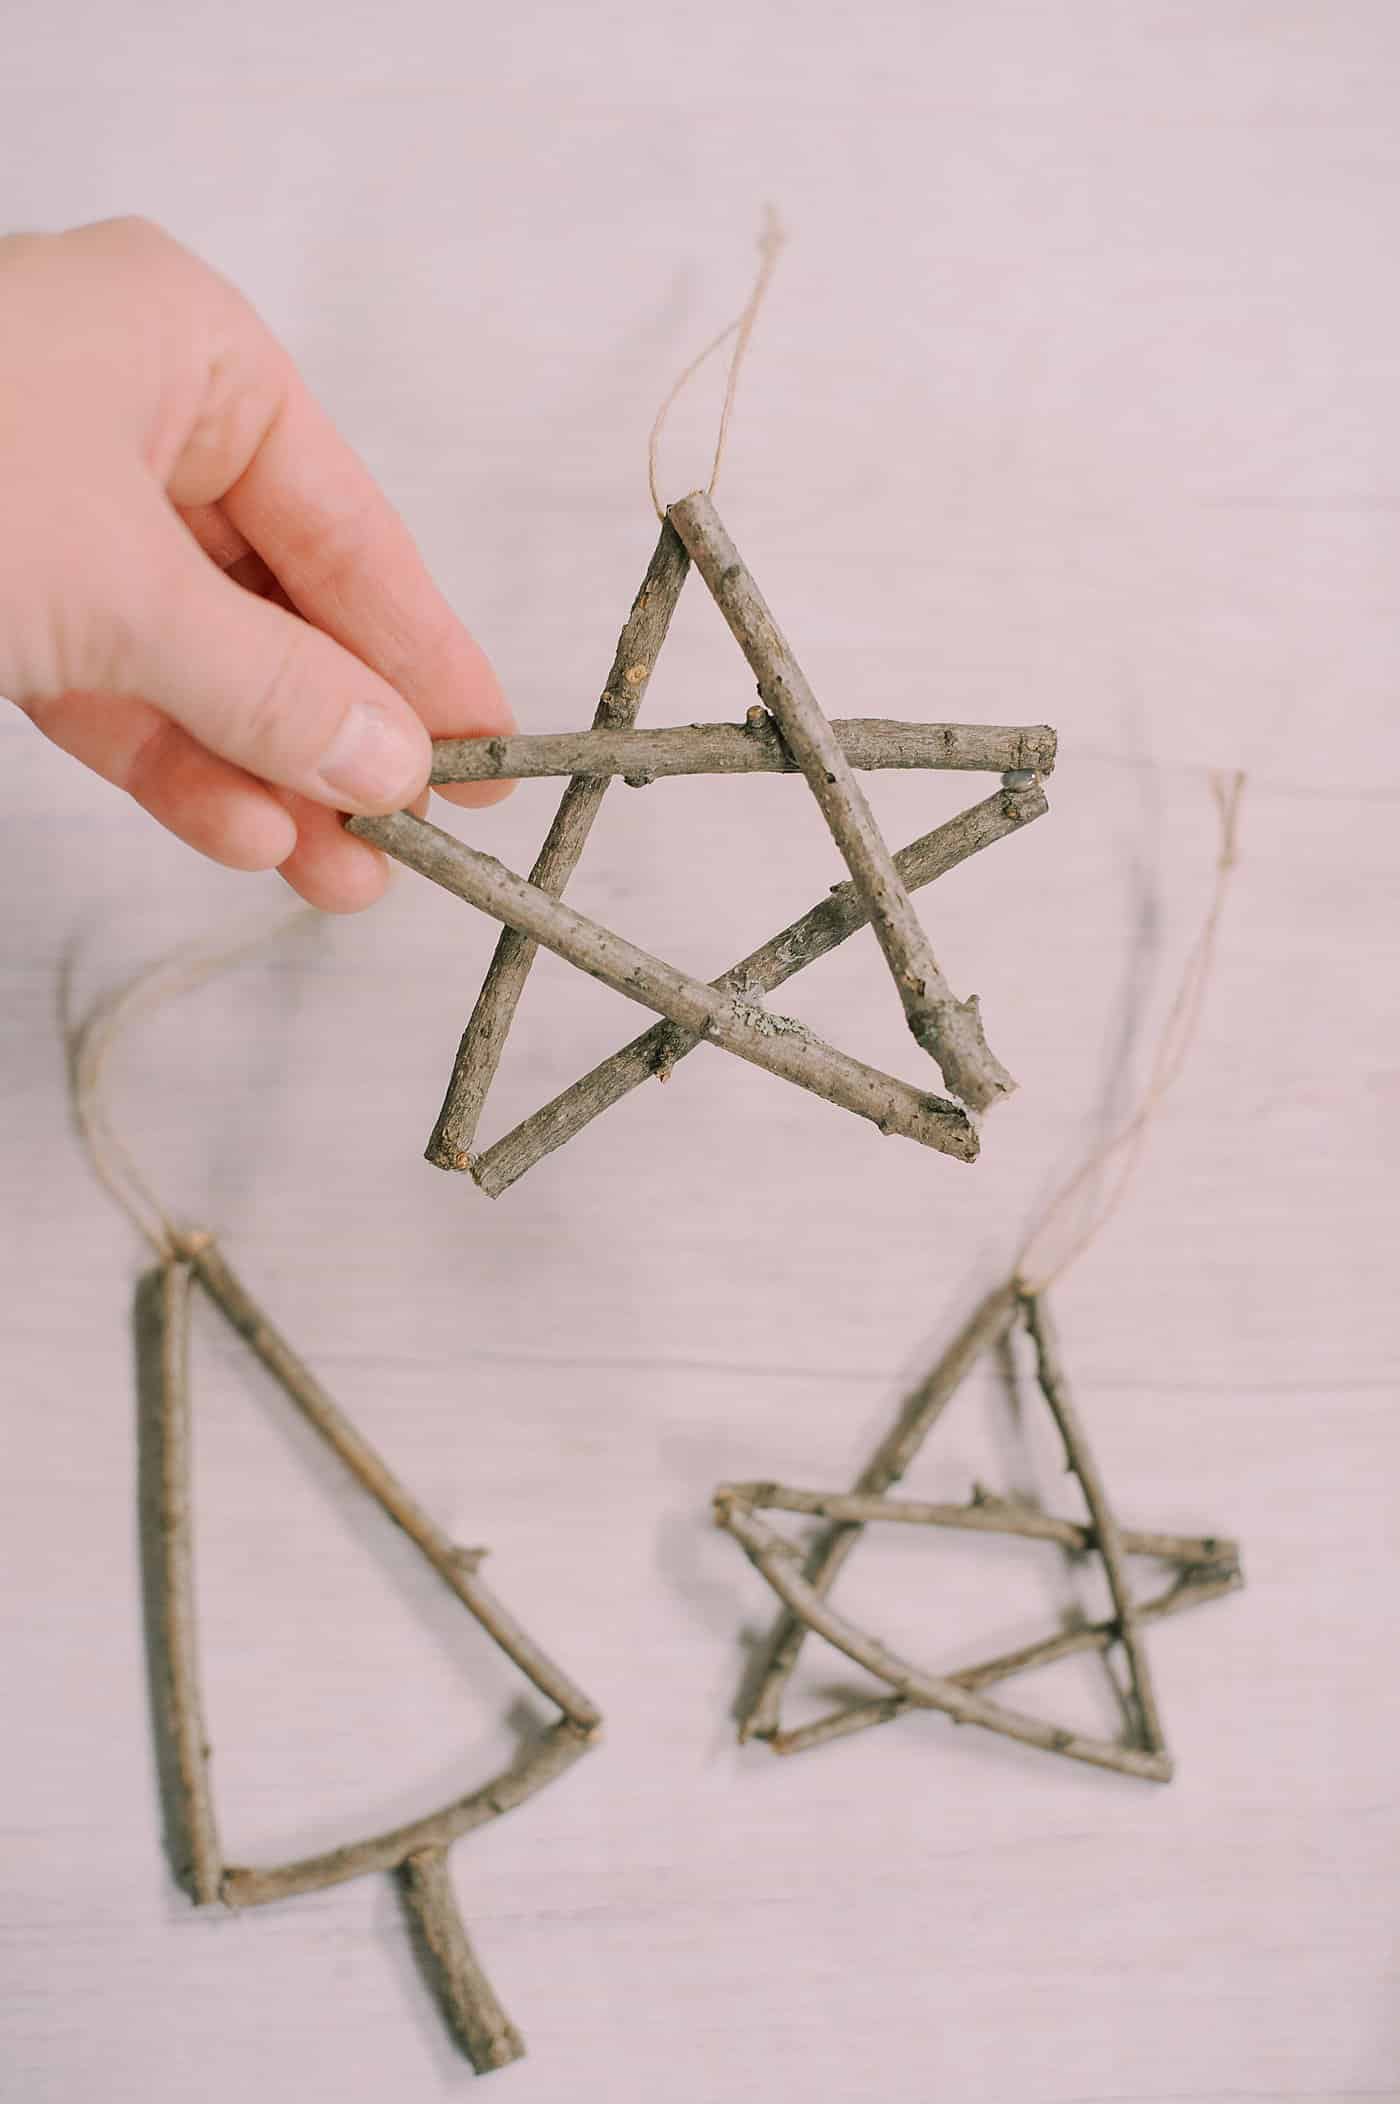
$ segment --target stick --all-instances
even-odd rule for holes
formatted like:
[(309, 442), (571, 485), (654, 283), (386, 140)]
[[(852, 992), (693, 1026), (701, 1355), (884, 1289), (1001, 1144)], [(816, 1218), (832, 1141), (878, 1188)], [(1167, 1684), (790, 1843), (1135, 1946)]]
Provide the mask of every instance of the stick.
[(792, 1613), (813, 1631), (901, 1695), (951, 1716), (955, 1722), (978, 1726), (1063, 1756), (1144, 1779), (1167, 1781), (1173, 1769), (1169, 1757), (1161, 1747), (1143, 1750), (1085, 1737), (989, 1700), (950, 1679), (925, 1672), (862, 1631), (832, 1608), (797, 1569), (797, 1558), (787, 1544), (752, 1511), (733, 1502), (722, 1509), (720, 1520)]
[[(721, 1485), (715, 1492), (715, 1502), (738, 1502), (753, 1510), (778, 1509), (842, 1522), (891, 1522), (987, 1532), (1053, 1542), (1075, 1553), (1084, 1553), (1098, 1546), (1094, 1527), (1040, 1513), (1028, 1505), (982, 1494), (966, 1504), (928, 1503), (857, 1494), (834, 1494), (767, 1483)], [(1190, 1567), (1238, 1562), (1238, 1544), (1220, 1537), (1197, 1537), (1122, 1529), (1118, 1538), (1124, 1553), (1152, 1557)]]
[[(425, 1152), (427, 1161), (448, 1170), (467, 1170), (476, 1129), (510, 1025), (536, 954), (536, 944), (518, 929), (505, 927), (458, 1049), (443, 1106)], [(617, 645), (612, 668), (593, 718), (598, 731), (630, 727), (635, 721), (689, 569), (689, 560), (673, 529), (663, 521), (656, 548)], [(605, 777), (576, 777), (566, 790), (531, 874), (534, 884), (555, 896), (562, 893), (578, 862), (608, 786)]]
[(365, 1874), (396, 1870), (415, 1852), (444, 1846), (516, 1808), (573, 1765), (596, 1741), (597, 1729), (586, 1730), (567, 1719), (559, 1722), (506, 1774), (420, 1819), (318, 1855), (271, 1868), (230, 1867), (223, 1876), (222, 1897), (230, 1906), (243, 1907), (266, 1904), (334, 1886)]
[[(430, 780), (435, 784), (568, 776), (624, 777), (631, 786), (644, 786), (662, 777), (704, 774), (790, 773), (800, 771), (766, 708), (756, 706), (743, 724), (714, 723), (646, 730), (597, 728), (592, 731), (436, 741)], [(830, 726), (850, 767), (859, 770), (914, 769), (1051, 772), (1055, 757), (1056, 734), (1049, 726), (1011, 727), (863, 719), (834, 719)]]
[(451, 1880), (444, 1848), (431, 1847), (407, 1857), (401, 1871), (405, 1900), (425, 1947), (434, 1986), (450, 2027), (476, 2072), (482, 2075), (524, 2057), (526, 2046), (496, 1996), (468, 1940)]
[[(973, 1363), (1009, 1326), (1017, 1309), (1017, 1291), (1010, 1281), (989, 1294), (907, 1402), (897, 1422), (875, 1450), (856, 1482), (857, 1493), (879, 1496), (900, 1479)], [(739, 1720), (740, 1742), (753, 1737), (772, 1738), (778, 1729), (781, 1700), (808, 1631), (803, 1617), (791, 1614), (780, 1617), (766, 1667)], [(861, 1535), (861, 1522), (834, 1523), (813, 1550), (806, 1566), (806, 1585), (819, 1597), (829, 1589)]]
[(1090, 1515), (1119, 1626), (1119, 1633), (1128, 1662), (1145, 1746), (1151, 1752), (1161, 1751), (1165, 1744), (1146, 1651), (1137, 1631), (1136, 1615), (1123, 1564), (1123, 1545), (1098, 1471), (1081, 1430), (1059, 1358), (1058, 1341), (1044, 1295), (1023, 1294), (1020, 1305), (1035, 1348), (1038, 1381), (1064, 1443), (1067, 1465), (1078, 1478)]
[[(531, 1167), (581, 1132), (588, 1123), (650, 1078), (668, 1078), (676, 1063), (704, 1040), (662, 1022), (643, 1032), (477, 1156), (470, 1167), (478, 1186), (491, 1197), (498, 1197)], [(796, 973), (827, 954), (868, 923), (864, 901), (849, 880), (712, 983), (757, 997), (774, 991)], [(909, 891), (924, 887), (982, 849), (1045, 814), (1048, 804), (1038, 782), (998, 792), (907, 846), (895, 858), (896, 868)]]
[(871, 924), (887, 959), (915, 1040), (935, 1059), (950, 1090), (974, 1110), (983, 1110), (1016, 1085), (985, 1044), (976, 998), (958, 1004), (942, 974), (860, 788), (831, 727), (707, 495), (698, 492), (673, 505), (668, 514), (741, 647), (759, 683), (759, 692), (808, 782), (868, 910)]
[[(975, 1689), (1078, 1653), (1107, 1650), (1117, 1639), (1118, 1626), (1115, 1618), (1058, 1635), (948, 1676), (959, 1685)], [(888, 1696), (838, 1709), (796, 1730), (776, 1734), (770, 1742), (774, 1752), (787, 1756), (895, 1719), (912, 1708), (928, 1707), (903, 1696)], [(1183, 1577), (1162, 1593), (1136, 1606), (1139, 1622), (1164, 1619), (1243, 1588), (1243, 1575), (1236, 1565), (1201, 1575)]]
[(483, 911), (518, 928), (603, 983), (743, 1059), (875, 1123), (882, 1132), (895, 1133), (967, 1162), (976, 1158), (978, 1144), (975, 1130), (957, 1105), (919, 1091), (836, 1050), (799, 1025), (734, 992), (718, 990), (680, 972), (514, 874), (497, 861), (405, 811), (385, 817), (350, 818), (348, 829)]
[[(950, 1675), (961, 1685), (974, 1689), (1087, 1652), (1105, 1652), (1120, 1638), (1117, 1615), (1078, 1629), (1070, 1629)], [(1199, 1573), (1188, 1571), (1161, 1592), (1134, 1606), (1135, 1620), (1142, 1622), (1159, 1620), (1242, 1589), (1244, 1578), (1238, 1565), (1204, 1567)]]
[(190, 1270), (184, 1262), (167, 1261), (152, 1280), (159, 1313), (159, 1413), (157, 1423), (158, 1458), (155, 1471), (155, 1527), (158, 1562), (154, 1597), (157, 1617), (152, 1633), (152, 1682), (156, 1699), (158, 1735), (169, 1755), (181, 1846), (188, 1852), (187, 1881), (194, 1903), (207, 1906), (220, 1898), (223, 1861), (208, 1767), (209, 1745), (201, 1695), (192, 1558), (189, 1357)]
[(407, 1535), (489, 1635), (539, 1691), (558, 1706), (567, 1718), (586, 1731), (600, 1724), (600, 1714), (585, 1694), (544, 1654), (476, 1574), (480, 1553), (457, 1546), (427, 1515), (276, 1330), (207, 1234), (184, 1235), (179, 1249), (216, 1305), (365, 1491)]

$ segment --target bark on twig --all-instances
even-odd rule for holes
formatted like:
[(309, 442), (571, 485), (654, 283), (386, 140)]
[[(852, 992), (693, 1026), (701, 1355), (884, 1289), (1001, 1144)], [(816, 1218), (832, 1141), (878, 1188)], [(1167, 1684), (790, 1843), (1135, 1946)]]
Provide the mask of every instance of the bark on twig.
[(976, 997), (959, 1004), (944, 978), (853, 771), (791, 651), (706, 494), (697, 492), (671, 507), (669, 515), (754, 672), (761, 697), (808, 782), (853, 879), (866, 901), (870, 920), (893, 975), (913, 1036), (936, 1061), (951, 1092), (975, 1110), (983, 1110), (1016, 1085), (985, 1043)]
[[(715, 1502), (737, 1502), (755, 1510), (776, 1509), (837, 1521), (912, 1524), (1021, 1537), (1052, 1542), (1074, 1553), (1085, 1553), (1098, 1546), (1095, 1527), (1045, 1514), (1028, 1505), (983, 1494), (964, 1504), (919, 1502), (858, 1493), (830, 1493), (766, 1483), (721, 1485), (715, 1493)], [(1153, 1557), (1191, 1567), (1239, 1562), (1238, 1545), (1229, 1539), (1119, 1529), (1119, 1544), (1124, 1553)]]
[[(988, 1295), (906, 1403), (897, 1422), (875, 1450), (854, 1486), (859, 1494), (880, 1496), (901, 1478), (969, 1369), (1009, 1326), (1017, 1310), (1017, 1289), (1010, 1281)], [(766, 1666), (739, 1721), (739, 1739), (772, 1738), (778, 1729), (782, 1697), (798, 1659), (808, 1629), (804, 1617), (790, 1612), (779, 1619)], [(862, 1533), (862, 1522), (835, 1522), (812, 1550), (806, 1566), (806, 1583), (818, 1598), (830, 1588)]]
[(404, 1862), (401, 1872), (405, 1901), (422, 1941), (435, 1990), (451, 2029), (475, 2070), (482, 2074), (508, 2065), (524, 2056), (524, 2043), (496, 1996), (470, 1945), (456, 1900), (444, 1849), (433, 1847), (416, 1852)]
[(1044, 1294), (1023, 1294), (1020, 1305), (1035, 1349), (1039, 1385), (1063, 1439), (1067, 1466), (1077, 1477), (1087, 1505), (1118, 1622), (1118, 1632), (1128, 1664), (1144, 1742), (1149, 1750), (1158, 1751), (1165, 1745), (1147, 1653), (1138, 1631), (1134, 1605), (1123, 1564), (1123, 1545), (1098, 1471), (1078, 1421), (1059, 1356), (1057, 1337)]
[[(1115, 1618), (1056, 1635), (947, 1676), (958, 1685), (974, 1690), (1021, 1673), (1047, 1666), (1069, 1656), (1108, 1650), (1119, 1635)], [(887, 1696), (845, 1706), (796, 1729), (776, 1733), (770, 1743), (775, 1753), (788, 1756), (890, 1721), (916, 1707), (926, 1707), (904, 1696)], [(1239, 1590), (1244, 1580), (1237, 1564), (1211, 1565), (1198, 1575), (1188, 1571), (1164, 1591), (1136, 1605), (1138, 1622), (1161, 1620)]]
[(157, 1409), (150, 1424), (151, 1508), (145, 1519), (151, 1530), (148, 1597), (152, 1617), (148, 1634), (157, 1741), (169, 1794), (168, 1817), (180, 1875), (196, 1904), (209, 1905), (220, 1897), (223, 1862), (208, 1765), (210, 1751), (201, 1695), (192, 1548), (189, 1346), (190, 1270), (183, 1262), (168, 1261), (143, 1282), (142, 1297), (155, 1316), (158, 1357)]
[[(521, 930), (508, 926), (502, 930), (488, 972), (460, 1044), (442, 1109), (425, 1152), (430, 1163), (449, 1170), (466, 1170), (483, 1104), (536, 952), (536, 944)], [(658, 543), (617, 645), (613, 665), (593, 719), (595, 731), (625, 729), (634, 724), (689, 569), (689, 559), (673, 528), (663, 522)], [(576, 866), (609, 784), (606, 778), (585, 775), (570, 782), (531, 874), (533, 883), (553, 896), (561, 894)]]
[(351, 818), (348, 829), (491, 916), (517, 927), (605, 984), (725, 1050), (876, 1124), (882, 1132), (898, 1134), (967, 1162), (977, 1155), (977, 1133), (959, 1106), (923, 1092), (850, 1058), (792, 1021), (735, 992), (716, 989), (679, 972), (509, 871), (499, 862), (405, 811), (386, 817)]
[(792, 1614), (854, 1662), (918, 1705), (938, 1709), (958, 1723), (975, 1725), (1061, 1756), (1145, 1779), (1169, 1781), (1172, 1763), (1161, 1746), (1145, 1750), (1127, 1747), (1068, 1731), (990, 1700), (951, 1679), (924, 1672), (841, 1616), (801, 1574), (796, 1553), (749, 1508), (730, 1502), (718, 1515), (720, 1524), (731, 1533)]
[(566, 1717), (586, 1731), (600, 1724), (599, 1712), (584, 1693), (544, 1654), (476, 1573), (477, 1554), (454, 1543), (408, 1492), (272, 1324), (228, 1264), (210, 1235), (193, 1234), (183, 1237), (180, 1251), (215, 1304), (357, 1481), (417, 1547), (486, 1632), (540, 1692), (557, 1705)]
[(596, 1740), (598, 1727), (588, 1731), (565, 1718), (550, 1729), (529, 1752), (504, 1774), (423, 1818), (311, 1857), (272, 1867), (229, 1867), (223, 1877), (222, 1896), (229, 1905), (244, 1907), (265, 1904), (328, 1888), (366, 1874), (395, 1870), (412, 1854), (426, 1848), (443, 1847), (520, 1805), (574, 1764)]
[[(720, 722), (642, 730), (597, 727), (589, 731), (436, 741), (430, 778), (435, 785), (562, 776), (623, 777), (634, 786), (645, 786), (660, 778), (691, 775), (800, 772), (767, 708), (755, 707), (744, 724)], [(1050, 726), (1019, 727), (899, 721), (879, 718), (834, 719), (829, 726), (850, 767), (857, 770), (919, 769), (1049, 773), (1054, 767), (1056, 738)]]
[[(531, 1167), (581, 1132), (588, 1123), (650, 1078), (667, 1078), (677, 1062), (704, 1040), (665, 1022), (650, 1027), (475, 1157), (470, 1168), (479, 1187), (493, 1198), (501, 1195)], [(771, 993), (803, 968), (828, 954), (869, 922), (864, 902), (852, 881), (845, 881), (808, 912), (712, 982), (717, 987), (745, 991), (752, 997)], [(902, 849), (894, 861), (902, 881), (911, 892), (931, 883), (974, 854), (1045, 814), (1048, 807), (1041, 785), (1033, 781), (1022, 788), (1000, 790)]]

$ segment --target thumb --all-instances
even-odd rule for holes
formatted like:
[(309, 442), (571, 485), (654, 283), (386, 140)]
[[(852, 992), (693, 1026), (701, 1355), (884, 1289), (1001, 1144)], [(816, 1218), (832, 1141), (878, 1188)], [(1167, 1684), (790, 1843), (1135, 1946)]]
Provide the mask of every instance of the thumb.
[(410, 804), (428, 782), (431, 742), (420, 717), (389, 684), (347, 649), (291, 611), (242, 589), (210, 562), (164, 502), (157, 499), (149, 544), (153, 559), (144, 570), (141, 618), (123, 624), (118, 663), (98, 683), (107, 690), (134, 694), (152, 702), (206, 747), (254, 776), (340, 810), (374, 814)]

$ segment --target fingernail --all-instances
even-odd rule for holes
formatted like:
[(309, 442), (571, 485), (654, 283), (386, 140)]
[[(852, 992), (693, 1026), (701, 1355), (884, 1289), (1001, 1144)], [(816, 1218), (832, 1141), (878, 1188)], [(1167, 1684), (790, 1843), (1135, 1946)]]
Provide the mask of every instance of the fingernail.
[(373, 807), (397, 807), (407, 802), (422, 786), (431, 760), (427, 734), (411, 719), (406, 721), (369, 703), (356, 702), (347, 711), (337, 735), (323, 755), (318, 772), (326, 790), (352, 804)]

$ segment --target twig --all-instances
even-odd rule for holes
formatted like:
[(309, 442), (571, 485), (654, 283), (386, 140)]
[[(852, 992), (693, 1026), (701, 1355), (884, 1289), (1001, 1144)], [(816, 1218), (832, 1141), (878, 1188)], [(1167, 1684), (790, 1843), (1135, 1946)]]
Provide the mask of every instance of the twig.
[(801, 1574), (795, 1552), (749, 1508), (730, 1502), (718, 1514), (720, 1524), (732, 1534), (790, 1612), (854, 1662), (921, 1706), (939, 1709), (958, 1723), (975, 1725), (1062, 1756), (1150, 1780), (1169, 1780), (1173, 1765), (1164, 1750), (1131, 1748), (1073, 1733), (983, 1697), (947, 1677), (930, 1674), (913, 1665), (840, 1615)]
[(476, 1573), (480, 1552), (460, 1548), (432, 1521), (274, 1327), (207, 1234), (193, 1233), (181, 1236), (179, 1250), (222, 1313), (362, 1487), (410, 1539), (493, 1640), (528, 1679), (574, 1723), (587, 1731), (600, 1723), (600, 1714), (585, 1694), (540, 1650)]
[(976, 997), (959, 1004), (944, 978), (852, 770), (831, 727), (707, 495), (697, 492), (671, 507), (669, 514), (760, 683), (759, 692), (810, 786), (855, 883), (866, 900), (872, 926), (891, 969), (913, 1036), (938, 1064), (950, 1090), (973, 1109), (983, 1110), (1016, 1085), (985, 1044)]
[[(487, 1196), (498, 1197), (540, 1160), (578, 1134), (595, 1118), (651, 1078), (667, 1079), (677, 1062), (704, 1040), (662, 1022), (643, 1032), (482, 1152), (472, 1161), (472, 1175)], [(712, 984), (757, 996), (770, 993), (869, 923), (864, 903), (853, 882), (845, 881), (802, 917), (736, 964)], [(1049, 807), (1038, 781), (999, 791), (902, 849), (895, 859), (896, 870), (910, 892), (935, 880), (975, 853), (1043, 815)]]
[[(716, 1504), (736, 1502), (755, 1510), (776, 1509), (837, 1521), (911, 1524), (990, 1533), (1053, 1542), (1074, 1553), (1086, 1553), (1098, 1545), (1094, 1527), (1045, 1514), (1028, 1505), (982, 1494), (966, 1504), (928, 1503), (855, 1493), (835, 1494), (768, 1483), (721, 1485), (714, 1494)], [(1227, 1539), (1119, 1529), (1119, 1543), (1124, 1553), (1148, 1556), (1190, 1567), (1238, 1562), (1238, 1545)]]
[[(947, 1676), (960, 1686), (973, 1689), (1046, 1666), (1071, 1655), (1106, 1651), (1118, 1638), (1116, 1618), (1060, 1634)], [(788, 1756), (895, 1719), (914, 1707), (927, 1707), (903, 1696), (888, 1696), (845, 1706), (794, 1730), (778, 1732), (770, 1742), (774, 1752)], [(1200, 1575), (1186, 1574), (1161, 1593), (1136, 1605), (1138, 1622), (1161, 1620), (1241, 1589), (1244, 1577), (1236, 1564), (1211, 1567)]]
[(1067, 1465), (1078, 1479), (1085, 1499), (1118, 1622), (1118, 1630), (1128, 1664), (1144, 1742), (1149, 1751), (1160, 1751), (1165, 1745), (1146, 1649), (1139, 1636), (1134, 1605), (1123, 1565), (1123, 1546), (1097, 1468), (1078, 1421), (1060, 1361), (1057, 1338), (1044, 1294), (1023, 1294), (1020, 1305), (1035, 1349), (1038, 1382), (1063, 1439)]
[(587, 1731), (566, 1718), (553, 1726), (525, 1757), (503, 1775), (421, 1819), (326, 1852), (276, 1867), (231, 1867), (225, 1871), (221, 1895), (231, 1906), (244, 1907), (271, 1903), (333, 1886), (366, 1874), (395, 1870), (413, 1854), (425, 1848), (443, 1847), (520, 1805), (574, 1764), (597, 1739), (597, 1727)]
[[(459, 1046), (443, 1106), (425, 1152), (430, 1163), (449, 1170), (466, 1170), (481, 1110), (499, 1062), (502, 1048), (536, 953), (536, 945), (525, 933), (508, 926), (502, 930), (485, 980)], [(673, 529), (663, 521), (656, 548), (617, 645), (613, 665), (593, 719), (596, 731), (624, 729), (634, 724), (689, 569), (689, 559)], [(566, 790), (530, 876), (538, 887), (555, 896), (562, 893), (578, 862), (608, 786), (605, 777), (576, 777)]]
[[(900, 1479), (971, 1366), (1013, 1321), (1017, 1304), (1016, 1288), (1009, 1281), (988, 1295), (906, 1403), (894, 1427), (879, 1444), (855, 1485), (857, 1493), (880, 1496)], [(796, 1665), (808, 1629), (804, 1617), (790, 1613), (779, 1618), (766, 1667), (739, 1721), (739, 1739), (772, 1738), (778, 1729), (782, 1695)], [(861, 1522), (833, 1523), (812, 1551), (806, 1566), (806, 1584), (818, 1598), (829, 1589), (861, 1535)]]
[[(604, 728), (589, 731), (436, 741), (431, 776), (434, 784), (572, 776), (622, 776), (633, 786), (643, 786), (659, 778), (703, 774), (790, 773), (800, 771), (767, 709), (758, 705), (743, 724), (713, 723), (645, 730)], [(834, 719), (830, 726), (850, 767), (859, 770), (916, 769), (1051, 772), (1057, 739), (1049, 726), (1011, 727), (862, 719)]]
[(208, 1905), (219, 1899), (223, 1862), (208, 1767), (209, 1745), (201, 1695), (192, 1560), (189, 1352), (190, 1270), (183, 1262), (167, 1261), (147, 1280), (143, 1292), (158, 1318), (159, 1368), (154, 1485), (155, 1582), (150, 1591), (155, 1614), (151, 1635), (152, 1684), (156, 1700), (158, 1739), (167, 1752), (180, 1848), (189, 1855), (183, 1868), (195, 1904)]
[[(977, 1688), (1087, 1652), (1104, 1652), (1120, 1639), (1117, 1615), (1077, 1629), (1070, 1629), (950, 1675), (968, 1688)], [(1237, 1563), (1204, 1566), (1198, 1571), (1187, 1570), (1162, 1591), (1133, 1607), (1138, 1623), (1163, 1619), (1191, 1607), (1211, 1601), (1243, 1588), (1243, 1575)]]
[(390, 816), (348, 819), (348, 829), (488, 914), (518, 928), (603, 983), (739, 1057), (875, 1123), (882, 1132), (895, 1133), (967, 1162), (977, 1155), (977, 1132), (955, 1104), (919, 1091), (836, 1050), (799, 1025), (734, 992), (721, 991), (681, 973), (514, 874), (497, 861), (404, 811)]
[(453, 2032), (477, 2073), (486, 2073), (524, 2057), (524, 2043), (502, 2007), (473, 1952), (464, 1927), (450, 1877), (445, 1850), (433, 1846), (407, 1857), (401, 1872), (405, 1900), (423, 1941), (438, 1996)]

